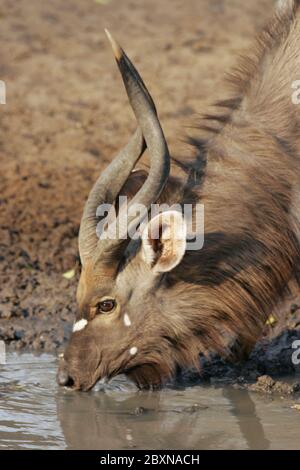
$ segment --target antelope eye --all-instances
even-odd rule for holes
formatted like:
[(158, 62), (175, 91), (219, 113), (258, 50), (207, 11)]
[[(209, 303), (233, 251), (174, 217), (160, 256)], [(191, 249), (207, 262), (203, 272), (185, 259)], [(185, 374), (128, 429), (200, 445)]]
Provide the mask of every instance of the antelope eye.
[(116, 305), (116, 301), (113, 299), (106, 299), (98, 303), (97, 308), (97, 313), (108, 313), (115, 309)]

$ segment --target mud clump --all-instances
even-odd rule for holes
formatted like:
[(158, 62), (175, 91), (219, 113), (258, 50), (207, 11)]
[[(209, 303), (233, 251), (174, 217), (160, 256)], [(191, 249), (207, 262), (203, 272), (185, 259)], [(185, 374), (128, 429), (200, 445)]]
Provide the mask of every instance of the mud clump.
[(265, 375), (258, 378), (256, 383), (250, 386), (249, 385), (249, 390), (257, 392), (265, 393), (270, 394), (279, 394), (285, 396), (289, 395), (293, 395), (300, 392), (300, 382), (292, 384), (289, 384), (285, 382), (275, 380), (267, 375)]

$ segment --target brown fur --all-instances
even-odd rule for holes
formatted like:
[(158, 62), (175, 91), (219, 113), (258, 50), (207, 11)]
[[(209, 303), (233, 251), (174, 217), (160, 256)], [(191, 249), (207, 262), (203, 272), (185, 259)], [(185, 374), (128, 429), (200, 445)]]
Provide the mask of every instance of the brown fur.
[[(217, 104), (221, 114), (206, 115), (199, 131), (201, 137), (191, 142), (199, 154), (193, 162), (178, 161), (178, 165), (186, 171), (188, 179), (179, 181), (171, 177), (159, 202), (176, 203), (201, 202), (205, 207), (205, 246), (198, 252), (187, 252), (179, 266), (169, 273), (154, 279), (140, 257), (139, 245), (134, 246), (120, 262), (118, 273), (98, 272), (95, 266), (87, 266), (82, 274), (78, 293), (79, 309), (78, 318), (89, 318), (92, 304), (104, 295), (117, 296), (120, 306), (113, 328), (109, 325), (110, 320), (97, 318), (98, 326), (90, 324), (84, 331), (73, 334), (66, 353), (69, 372), (78, 388), (87, 389), (100, 377), (110, 377), (124, 371), (140, 386), (160, 385), (173, 374), (178, 366), (198, 366), (198, 354), (216, 351), (225, 356), (230, 354), (230, 341), (234, 339), (240, 346), (240, 353), (249, 351), (257, 340), (269, 315), (285, 292), (290, 281), (299, 280), (297, 271), (300, 256), (299, 239), (300, 133), (300, 109), (292, 103), (292, 82), (300, 78), (300, 22), (299, 1), (294, 1), (292, 6), (277, 14), (261, 34), (250, 52), (230, 78), (231, 97)], [(132, 176), (122, 192), (132, 195), (143, 182), (146, 175), (138, 173)], [(128, 311), (134, 328), (123, 327), (120, 314)], [(132, 358), (128, 356), (128, 347), (137, 346), (138, 354)], [(90, 357), (86, 349), (92, 350)]]

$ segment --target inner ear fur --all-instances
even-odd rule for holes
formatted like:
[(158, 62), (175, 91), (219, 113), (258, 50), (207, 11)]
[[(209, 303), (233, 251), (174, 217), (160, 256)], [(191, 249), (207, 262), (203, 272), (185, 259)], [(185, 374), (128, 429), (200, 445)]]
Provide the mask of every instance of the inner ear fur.
[(179, 211), (171, 210), (159, 214), (150, 220), (144, 229), (142, 235), (142, 255), (144, 260), (155, 273), (161, 273), (168, 272), (175, 268), (181, 261), (185, 253), (186, 247), (186, 240), (187, 230), (186, 223), (182, 215)]

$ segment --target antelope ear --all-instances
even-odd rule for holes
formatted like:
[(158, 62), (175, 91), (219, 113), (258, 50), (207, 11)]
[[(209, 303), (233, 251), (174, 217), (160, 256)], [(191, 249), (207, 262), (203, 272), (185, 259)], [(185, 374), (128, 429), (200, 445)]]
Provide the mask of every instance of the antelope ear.
[(275, 7), (277, 12), (280, 13), (285, 13), (289, 11), (292, 12), (292, 11), (295, 6), (295, 0), (277, 0), (276, 7)]
[(175, 268), (181, 261), (185, 253), (186, 247), (186, 240), (187, 230), (186, 223), (181, 213), (175, 210), (171, 210), (159, 214), (152, 219), (150, 221), (144, 229), (142, 233), (142, 255), (144, 260), (151, 268), (153, 272), (158, 273), (168, 272)]

